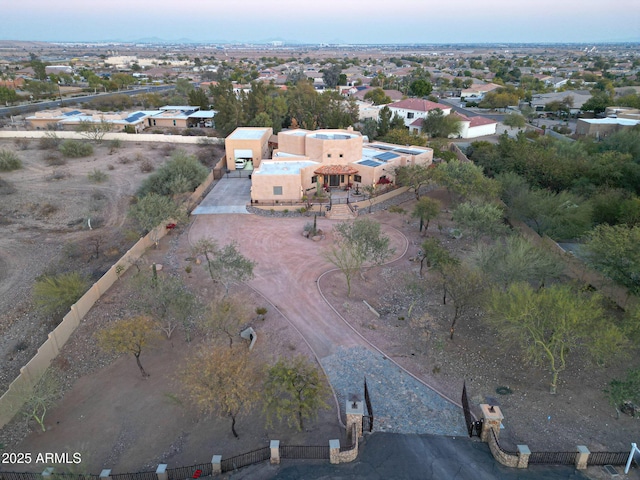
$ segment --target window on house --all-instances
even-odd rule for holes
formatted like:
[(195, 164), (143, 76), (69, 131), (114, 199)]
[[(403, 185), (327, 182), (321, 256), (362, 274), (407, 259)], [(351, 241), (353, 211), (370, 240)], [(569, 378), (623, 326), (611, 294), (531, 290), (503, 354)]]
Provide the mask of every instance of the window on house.
[(407, 118), (410, 119), (414, 118), (414, 113), (410, 112), (408, 113), (407, 114)]
[(362, 179), (360, 175), (354, 175), (354, 182), (358, 182), (361, 183), (362, 181)]
[(339, 158), (343, 158), (343, 154), (339, 154)]
[(173, 126), (176, 126), (176, 120), (173, 120)]
[(331, 158), (332, 155), (331, 154), (327, 154), (327, 158)]
[(274, 186), (273, 189), (273, 195), (282, 195), (283, 193), (283, 187), (281, 186)]
[(317, 183), (318, 179), (317, 175), (315, 175), (311, 177), (311, 183), (313, 184)]
[(340, 182), (343, 183), (344, 183), (345, 179), (344, 180), (344, 175), (340, 175)]

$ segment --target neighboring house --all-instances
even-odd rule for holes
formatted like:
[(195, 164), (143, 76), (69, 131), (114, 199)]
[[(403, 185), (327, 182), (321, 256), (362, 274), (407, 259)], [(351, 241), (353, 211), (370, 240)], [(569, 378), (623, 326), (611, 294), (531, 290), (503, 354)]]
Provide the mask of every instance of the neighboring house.
[[(377, 142), (365, 145), (362, 135), (350, 128), (346, 130), (323, 130), (311, 131), (299, 129), (279, 132), (277, 147), (271, 158), (263, 157), (258, 163), (253, 156), (255, 168), (252, 172), (251, 200), (255, 203), (300, 201), (304, 195), (311, 195), (324, 189), (359, 189), (364, 186), (390, 183), (394, 181), (396, 167), (414, 164), (431, 165), (433, 158), (433, 150), (425, 147), (407, 147)], [(252, 140), (265, 148), (268, 142), (267, 129), (261, 134), (252, 128), (238, 128), (226, 140), (228, 166), (238, 155), (238, 146), (247, 147)]]
[(487, 93), (496, 89), (500, 87), (499, 85), (491, 83), (484, 83), (482, 84), (472, 84), (469, 88), (461, 90), (461, 95), (460, 93), (461, 100), (471, 100), (478, 101), (482, 99)]
[(573, 99), (573, 104), (570, 109), (570, 114), (575, 115), (579, 113), (583, 104), (592, 97), (591, 96), (590, 92), (583, 90), (572, 90), (570, 91), (542, 94), (537, 94), (533, 96), (530, 105), (535, 111), (540, 112), (545, 110), (545, 105), (555, 101), (562, 101), (569, 96)]
[(412, 128), (410, 127), (416, 120), (425, 118), (432, 111), (436, 109), (441, 109), (445, 116), (451, 114), (451, 107), (446, 105), (422, 99), (411, 98), (395, 102), (387, 105), (393, 115), (397, 115), (403, 119), (406, 127)]
[(110, 123), (114, 126), (113, 131), (122, 131), (127, 126), (131, 126), (137, 133), (145, 129), (145, 120), (150, 117), (161, 112), (159, 110), (111, 113), (72, 109), (68, 108), (66, 109), (50, 110), (37, 112), (33, 115), (25, 118), (31, 127), (39, 130), (42, 129), (58, 128), (64, 130), (74, 130), (80, 125), (87, 122), (96, 123), (100, 123), (105, 122)]
[(477, 115), (478, 116), (468, 117), (459, 113), (454, 113), (454, 115), (460, 119), (461, 125), (460, 138), (469, 139), (489, 135), (495, 135), (496, 133), (498, 122), (489, 118)]
[(576, 126), (576, 135), (581, 136), (589, 136), (597, 139), (601, 139), (621, 130), (631, 128), (640, 124), (640, 120), (636, 119), (622, 118), (605, 118), (601, 119), (578, 119)]
[[(475, 138), (488, 135), (495, 135), (497, 128), (497, 121), (481, 116), (468, 117), (457, 112), (450, 113), (460, 120), (461, 126), (459, 134), (451, 136), (466, 139)], [(418, 134), (423, 133), (423, 118), (419, 118), (412, 123), (409, 128), (410, 132)]]
[(612, 118), (623, 118), (635, 120), (640, 120), (640, 109), (633, 108), (629, 107), (611, 106), (605, 108), (605, 116)]
[(114, 125), (114, 131), (124, 130), (128, 126), (132, 127), (136, 133), (140, 132), (149, 127), (173, 127), (178, 128), (201, 127), (214, 127), (215, 111), (200, 111), (199, 107), (187, 106), (166, 106), (156, 110), (151, 110), (128, 112), (107, 113), (88, 110), (65, 108), (54, 110), (48, 110), (37, 112), (33, 115), (25, 118), (32, 128), (39, 129), (48, 129), (55, 125), (61, 129), (72, 130), (85, 121), (94, 123), (107, 122)]

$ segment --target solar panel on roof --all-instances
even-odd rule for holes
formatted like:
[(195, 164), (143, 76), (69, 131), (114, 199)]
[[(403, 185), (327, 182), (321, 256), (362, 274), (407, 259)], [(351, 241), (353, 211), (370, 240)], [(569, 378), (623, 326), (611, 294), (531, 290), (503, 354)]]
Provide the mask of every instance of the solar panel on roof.
[(382, 145), (374, 144), (372, 146), (376, 148), (376, 149), (383, 150), (392, 150), (395, 148), (386, 145)]
[(72, 110), (74, 111), (67, 112), (62, 115), (64, 116), (75, 116), (81, 114), (82, 112), (78, 110)]
[(394, 150), (395, 151), (403, 153), (412, 155), (416, 155), (421, 153), (423, 152), (415, 150), (399, 148)]
[(145, 113), (141, 112), (137, 112), (126, 118), (125, 121), (131, 123), (135, 122), (145, 115)]
[(398, 155), (394, 153), (390, 152), (386, 152), (373, 156), (377, 159), (386, 162), (390, 160), (398, 157)]
[(372, 167), (376, 167), (378, 166), (383, 164), (380, 162), (375, 161), (375, 160), (368, 159), (360, 162), (358, 163), (361, 165)]

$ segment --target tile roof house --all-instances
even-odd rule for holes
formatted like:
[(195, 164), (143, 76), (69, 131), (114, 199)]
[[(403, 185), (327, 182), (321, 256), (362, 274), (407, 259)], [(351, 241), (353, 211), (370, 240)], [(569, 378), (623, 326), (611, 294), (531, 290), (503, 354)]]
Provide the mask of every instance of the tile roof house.
[[(268, 202), (298, 202), (305, 195), (312, 195), (323, 190), (358, 188), (365, 186), (392, 183), (395, 177), (395, 167), (415, 164), (431, 165), (433, 158), (433, 149), (424, 147), (408, 147), (377, 142), (365, 143), (363, 136), (352, 129), (322, 130), (313, 131), (297, 129), (278, 132), (277, 147), (270, 158), (256, 159), (255, 154), (251, 155), (254, 167), (251, 176), (251, 201), (256, 204)], [(227, 138), (226, 153), (228, 166), (234, 163), (236, 157), (253, 142), (257, 151), (267, 151), (258, 145), (267, 146), (269, 132), (262, 132), (248, 128), (238, 128)], [(230, 146), (229, 137), (238, 140), (244, 139), (246, 145), (237, 142)]]
[(436, 109), (441, 109), (445, 116), (451, 114), (451, 108), (450, 106), (422, 99), (414, 98), (410, 98), (389, 104), (388, 107), (394, 116), (396, 114), (404, 120), (405, 126), (410, 127), (417, 119), (426, 118), (429, 113), (430, 112)]

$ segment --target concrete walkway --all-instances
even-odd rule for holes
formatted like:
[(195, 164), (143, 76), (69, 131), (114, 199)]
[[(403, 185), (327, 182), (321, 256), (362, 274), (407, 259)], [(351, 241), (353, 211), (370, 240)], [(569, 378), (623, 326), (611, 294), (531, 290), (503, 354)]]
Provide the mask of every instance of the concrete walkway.
[(195, 215), (210, 214), (248, 214), (246, 206), (250, 201), (251, 180), (247, 177), (237, 178), (229, 178), (225, 176), (218, 181), (194, 211), (191, 213)]

